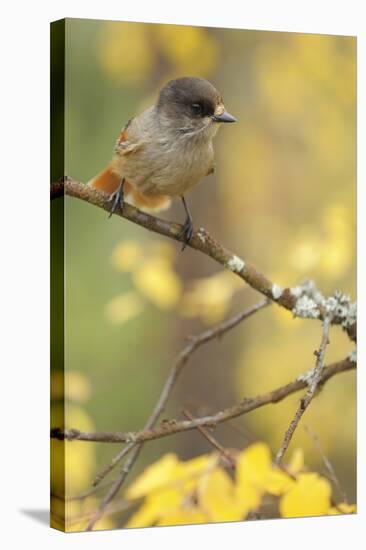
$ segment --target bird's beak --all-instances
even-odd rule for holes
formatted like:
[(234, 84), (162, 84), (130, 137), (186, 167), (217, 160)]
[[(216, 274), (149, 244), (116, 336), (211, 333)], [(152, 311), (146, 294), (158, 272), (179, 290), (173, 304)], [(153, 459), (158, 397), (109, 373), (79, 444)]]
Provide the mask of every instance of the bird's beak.
[(212, 117), (212, 118), (215, 122), (232, 123), (237, 121), (237, 119), (226, 111), (224, 111), (220, 114), (214, 114)]

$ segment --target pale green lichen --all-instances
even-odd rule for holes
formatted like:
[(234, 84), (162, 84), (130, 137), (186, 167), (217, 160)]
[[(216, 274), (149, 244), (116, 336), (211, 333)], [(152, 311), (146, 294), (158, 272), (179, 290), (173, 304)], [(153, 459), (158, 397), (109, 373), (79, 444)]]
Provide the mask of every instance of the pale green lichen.
[(199, 229), (197, 233), (197, 236), (202, 243), (205, 244), (206, 240), (206, 236), (205, 231), (203, 227), (199, 228)]
[(310, 386), (312, 383), (314, 379), (315, 371), (316, 370), (315, 367), (313, 367), (306, 372), (299, 375), (297, 378), (298, 381), (304, 382)]
[(333, 295), (324, 300), (322, 304), (326, 311), (328, 315), (333, 317), (337, 317), (341, 319), (341, 326), (346, 329), (353, 325), (357, 319), (357, 308), (356, 303), (351, 303), (351, 299), (349, 295), (337, 290)]
[(232, 271), (237, 273), (241, 272), (245, 265), (245, 262), (237, 256), (233, 255), (228, 261), (227, 263), (227, 267)]
[(320, 292), (312, 280), (308, 280), (299, 285), (292, 288), (290, 292), (293, 296), (297, 298), (293, 311), (294, 315), (298, 317), (313, 318), (318, 318), (320, 315), (320, 310), (332, 319), (337, 318), (344, 329), (350, 328), (356, 321), (357, 311), (356, 304), (351, 302), (350, 296), (339, 291), (335, 291), (333, 295), (326, 297)]
[(283, 294), (283, 290), (279, 285), (275, 284), (273, 284), (271, 289), (272, 295), (275, 300), (278, 300), (281, 296)]
[(290, 288), (290, 292), (293, 297), (298, 298), (302, 295), (303, 292), (303, 288), (301, 286), (298, 286)]
[(293, 312), (294, 316), (298, 317), (307, 318), (319, 318), (320, 312), (317, 303), (311, 298), (305, 295), (304, 295), (297, 299), (295, 306), (294, 305)]

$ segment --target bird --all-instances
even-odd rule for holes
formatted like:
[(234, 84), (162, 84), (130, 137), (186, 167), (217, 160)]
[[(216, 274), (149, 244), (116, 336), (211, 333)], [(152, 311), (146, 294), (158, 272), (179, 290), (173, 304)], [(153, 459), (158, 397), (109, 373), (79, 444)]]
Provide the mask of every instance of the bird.
[(194, 233), (193, 220), (184, 196), (206, 176), (214, 172), (214, 157), (213, 140), (221, 123), (234, 123), (237, 119), (226, 111), (222, 96), (211, 82), (199, 77), (185, 76), (169, 81), (162, 87), (154, 104), (128, 121), (121, 131), (115, 145), (112, 159), (104, 170), (87, 183), (90, 187), (109, 193), (110, 216), (118, 210), (123, 211), (125, 201), (144, 211), (156, 212), (168, 209), (174, 196), (181, 199), (186, 217), (178, 238), (183, 241), (182, 251), (190, 242)]

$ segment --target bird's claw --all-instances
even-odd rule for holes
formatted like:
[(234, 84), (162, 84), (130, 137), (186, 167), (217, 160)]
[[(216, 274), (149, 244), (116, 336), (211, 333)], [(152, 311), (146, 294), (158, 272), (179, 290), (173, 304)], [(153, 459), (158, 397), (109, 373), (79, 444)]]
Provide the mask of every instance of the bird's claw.
[(182, 252), (191, 241), (193, 236), (194, 230), (193, 224), (191, 219), (187, 218), (183, 225), (181, 230), (178, 234), (178, 238), (183, 240), (183, 244), (181, 250)]
[(122, 181), (117, 190), (111, 194), (107, 201), (106, 200), (107, 204), (111, 204), (110, 212), (108, 218), (109, 218), (118, 210), (120, 210), (121, 214), (123, 212), (124, 200), (123, 184), (124, 182)]

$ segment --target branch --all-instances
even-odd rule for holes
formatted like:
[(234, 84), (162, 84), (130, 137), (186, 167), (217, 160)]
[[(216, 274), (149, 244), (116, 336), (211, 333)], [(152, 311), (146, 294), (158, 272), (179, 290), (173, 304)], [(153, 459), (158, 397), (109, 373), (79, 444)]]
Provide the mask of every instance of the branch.
[[(201, 426), (197, 427), (197, 431), (202, 434), (205, 439), (215, 448), (217, 449), (227, 465), (234, 470), (236, 464), (235, 459), (230, 451), (221, 445), (217, 439), (213, 437), (213, 435), (206, 429)], [(193, 422), (194, 418), (188, 410), (183, 410), (183, 415), (187, 418)]]
[(305, 395), (300, 401), (299, 405), (287, 431), (286, 432), (281, 446), (275, 458), (274, 464), (279, 466), (285, 453), (287, 450), (295, 431), (297, 428), (301, 418), (310, 404), (315, 395), (317, 389), (321, 380), (324, 367), (325, 355), (326, 348), (329, 343), (329, 332), (331, 320), (328, 316), (323, 320), (323, 327), (321, 343), (318, 351), (314, 352), (317, 358), (315, 368), (311, 373), (311, 377), (306, 377), (309, 384), (308, 390)]
[[(279, 305), (299, 316), (323, 319), (327, 313), (327, 307), (324, 299), (317, 302), (312, 300), (313, 304), (310, 309), (308, 303), (304, 309), (302, 300), (305, 294), (305, 287), (283, 288), (269, 280), (265, 275), (260, 272), (252, 265), (224, 247), (212, 237), (208, 233), (203, 227), (194, 233), (189, 246), (194, 249), (210, 257), (227, 269), (235, 273), (251, 287)], [(152, 231), (178, 241), (183, 241), (183, 237), (178, 236), (182, 228), (180, 224), (166, 221), (142, 212), (126, 202), (122, 211), (115, 214)], [(106, 202), (110, 195), (66, 177), (63, 181), (59, 181), (51, 185), (51, 199), (62, 196), (62, 192), (67, 195), (74, 197), (109, 211), (109, 206)], [(356, 341), (356, 322), (354, 310), (350, 316), (348, 307), (343, 310), (333, 317), (332, 324), (341, 324), (352, 340)]]
[(113, 480), (109, 480), (102, 483), (97, 486), (98, 487), (93, 487), (90, 489), (81, 493), (74, 495), (66, 497), (64, 495), (60, 495), (56, 493), (51, 493), (51, 497), (54, 498), (53, 497), (65, 502), (69, 502), (82, 500), (97, 493), (102, 490), (109, 486), (113, 483)]
[(120, 474), (117, 478), (108, 492), (99, 505), (99, 507), (94, 513), (90, 519), (86, 528), (87, 532), (88, 531), (92, 530), (96, 522), (100, 519), (107, 509), (109, 504), (118, 492), (123, 484), (127, 476), (133, 465), (137, 459), (141, 449), (144, 443), (141, 443), (131, 448), (131, 454), (127, 459), (125, 464), (122, 468)]
[[(105, 510), (104, 515), (113, 515), (117, 513), (124, 512), (129, 509), (136, 505), (136, 502), (144, 500), (141, 497), (140, 499), (130, 500), (121, 499), (117, 501), (115, 501), (113, 505), (109, 505), (107, 509)], [(68, 518), (68, 525), (74, 525), (83, 521), (90, 520), (93, 516), (93, 512), (86, 512), (78, 515), (72, 516)]]
[[(180, 353), (166, 381), (155, 407), (144, 428), (145, 432), (151, 430), (164, 410), (174, 386), (183, 368), (187, 362), (191, 354), (203, 344), (223, 335), (242, 321), (270, 304), (269, 300), (265, 299), (234, 316), (194, 337), (190, 337), (190, 341)], [(113, 459), (110, 464), (101, 471), (93, 482), (94, 486), (98, 484), (127, 454), (131, 453), (117, 478), (108, 492), (101, 502), (99, 508), (92, 517), (88, 523), (87, 530), (91, 530), (96, 522), (101, 517), (111, 501), (120, 489), (133, 465), (137, 459), (142, 447), (143, 442), (136, 442), (133, 438)]]
[(318, 437), (308, 426), (304, 426), (305, 430), (313, 442), (315, 447), (319, 453), (322, 459), (325, 468), (328, 473), (329, 478), (337, 489), (341, 498), (342, 502), (348, 503), (348, 500), (346, 494), (343, 490), (340, 483), (333, 466), (329, 459), (324, 452), (322, 448)]
[[(208, 342), (223, 335), (242, 321), (270, 304), (269, 300), (265, 299), (224, 321), (191, 338), (189, 342), (179, 354), (160, 395), (159, 399), (144, 429), (147, 430), (153, 427), (164, 409), (173, 388), (183, 367), (184, 367), (190, 357), (199, 347)], [(113, 459), (110, 464), (106, 467), (98, 474), (93, 483), (94, 486), (98, 484), (132, 449), (135, 445), (133, 441), (122, 449)]]
[[(212, 258), (226, 269), (232, 271), (255, 290), (264, 295), (266, 299), (252, 308), (191, 339), (188, 345), (183, 349), (171, 371), (156, 405), (143, 430), (139, 432), (129, 433), (116, 432), (86, 433), (75, 430), (61, 430), (57, 428), (51, 430), (51, 438), (127, 443), (125, 447), (114, 457), (112, 461), (95, 479), (94, 485), (98, 484), (119, 462), (127, 456), (126, 461), (115, 481), (88, 523), (87, 530), (91, 530), (96, 522), (106, 510), (110, 502), (118, 492), (137, 458), (144, 442), (191, 429), (200, 429), (204, 426), (212, 426), (251, 411), (268, 403), (274, 403), (283, 399), (288, 395), (306, 386), (309, 381), (301, 377), (287, 385), (267, 394), (244, 400), (236, 406), (218, 412), (214, 415), (179, 422), (175, 420), (164, 422), (159, 428), (153, 428), (164, 409), (181, 371), (192, 353), (203, 344), (222, 334), (259, 309), (273, 301), (299, 317), (322, 319), (329, 332), (330, 317), (333, 324), (340, 324), (352, 340), (356, 340), (356, 305), (351, 303), (349, 297), (339, 292), (328, 298), (324, 297), (312, 282), (307, 282), (294, 288), (283, 288), (273, 283), (253, 266), (225, 248), (212, 237), (201, 227), (193, 236), (190, 247)], [(108, 195), (69, 178), (64, 179), (51, 185), (51, 199), (67, 195), (74, 197), (109, 211)], [(142, 212), (127, 203), (118, 215), (149, 230), (176, 240), (183, 240), (178, 236), (183, 226), (165, 221)], [(324, 353), (322, 360), (314, 370), (314, 378), (305, 397), (312, 391), (308, 405), (313, 397), (318, 386), (339, 372), (355, 368), (355, 363), (349, 358), (324, 368)], [(303, 412), (302, 411), (289, 437), (288, 444)]]
[[(288, 396), (308, 386), (305, 376), (300, 375), (297, 379), (268, 393), (249, 398), (244, 398), (240, 403), (209, 416), (196, 418), (191, 421), (182, 421), (172, 420), (164, 422), (157, 428), (149, 430), (144, 430), (136, 432), (83, 432), (74, 429), (61, 431), (59, 428), (51, 432), (51, 437), (55, 437), (59, 439), (90, 441), (109, 443), (133, 442), (138, 443), (158, 439), (178, 433), (196, 429), (200, 426), (205, 427), (213, 427), (230, 419), (238, 417), (271, 403), (276, 403), (283, 400)], [(322, 373), (318, 386), (324, 384), (331, 378), (339, 373), (349, 371), (356, 368), (356, 362), (348, 358), (324, 367)]]

